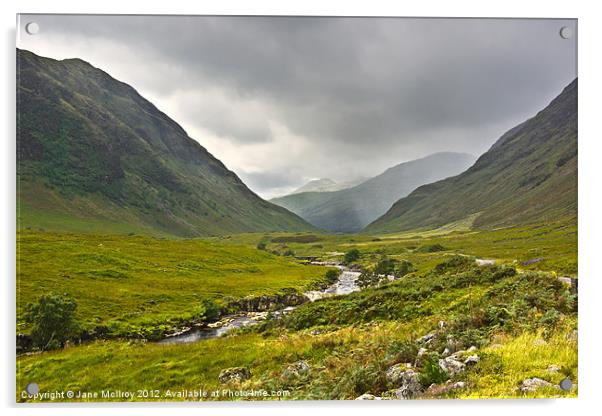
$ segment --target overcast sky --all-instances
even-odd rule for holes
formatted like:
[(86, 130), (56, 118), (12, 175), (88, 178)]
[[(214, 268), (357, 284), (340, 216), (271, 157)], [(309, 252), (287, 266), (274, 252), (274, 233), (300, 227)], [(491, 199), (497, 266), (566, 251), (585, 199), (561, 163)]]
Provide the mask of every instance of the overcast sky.
[[(576, 33), (576, 21), (568, 20), (352, 18), (179, 17), (140, 16), (22, 16), (17, 46), (56, 59), (79, 57), (135, 88), (146, 98), (184, 127), (186, 132), (237, 173), (250, 188), (265, 198), (281, 195), (313, 179), (325, 177), (340, 181), (376, 175), (396, 164), (440, 151), (457, 151), (481, 155), (505, 131), (539, 111), (576, 77), (576, 36), (568, 40), (559, 37), (560, 27), (569, 26)], [(29, 36), (23, 29), (30, 20), (39, 24), (40, 32)]]

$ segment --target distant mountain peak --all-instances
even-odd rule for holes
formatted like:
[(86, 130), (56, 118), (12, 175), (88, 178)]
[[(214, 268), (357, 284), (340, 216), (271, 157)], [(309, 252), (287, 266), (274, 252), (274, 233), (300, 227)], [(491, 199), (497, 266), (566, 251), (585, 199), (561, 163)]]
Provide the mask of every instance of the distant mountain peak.
[(381, 174), (344, 189), (326, 192), (306, 191), (270, 200), (294, 212), (315, 226), (331, 231), (340, 232), (355, 232), (360, 230), (366, 225), (386, 212), (395, 201), (409, 193), (418, 186), (437, 180), (458, 174), (470, 166), (474, 161), (476, 157), (467, 154), (450, 152), (443, 152), (424, 157), (420, 159), (404, 162), (390, 168)]
[(289, 194), (287, 195), (292, 195), (307, 192), (332, 192), (350, 188), (364, 182), (367, 178), (362, 177), (352, 180), (337, 182), (329, 178), (323, 178), (312, 180), (297, 189)]

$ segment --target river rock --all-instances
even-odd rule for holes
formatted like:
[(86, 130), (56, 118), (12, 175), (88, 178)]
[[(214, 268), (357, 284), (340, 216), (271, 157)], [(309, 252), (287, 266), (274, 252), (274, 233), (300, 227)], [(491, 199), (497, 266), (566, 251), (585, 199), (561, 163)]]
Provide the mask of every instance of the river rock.
[(249, 369), (245, 367), (232, 367), (234, 368), (222, 369), (219, 375), (218, 379), (220, 383), (227, 383), (233, 381), (240, 382), (251, 378), (251, 373)]
[(462, 362), (457, 360), (454, 356), (450, 356), (439, 360), (438, 363), (440, 368), (444, 371), (450, 376), (453, 376), (462, 372), (465, 370), (465, 364)]
[(520, 390), (524, 393), (533, 392), (540, 388), (545, 387), (549, 387), (558, 388), (555, 385), (545, 380), (536, 377), (534, 378), (525, 379), (522, 383)]

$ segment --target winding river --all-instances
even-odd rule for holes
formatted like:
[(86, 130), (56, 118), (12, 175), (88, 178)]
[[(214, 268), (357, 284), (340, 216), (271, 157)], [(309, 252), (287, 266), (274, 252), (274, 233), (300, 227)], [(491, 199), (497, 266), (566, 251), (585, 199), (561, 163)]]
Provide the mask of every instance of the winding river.
[[(277, 318), (295, 309), (292, 305), (273, 312), (246, 312), (222, 317), (218, 322), (201, 327), (194, 328), (172, 336), (165, 338), (157, 342), (163, 344), (175, 344), (190, 343), (219, 337), (234, 329), (257, 324), (257, 323), (270, 317)], [(307, 291), (305, 294), (311, 302), (327, 297), (343, 295), (361, 290), (357, 284), (357, 280), (361, 272), (357, 271), (353, 271), (343, 266), (337, 265), (342, 271), (335, 283), (322, 290)]]

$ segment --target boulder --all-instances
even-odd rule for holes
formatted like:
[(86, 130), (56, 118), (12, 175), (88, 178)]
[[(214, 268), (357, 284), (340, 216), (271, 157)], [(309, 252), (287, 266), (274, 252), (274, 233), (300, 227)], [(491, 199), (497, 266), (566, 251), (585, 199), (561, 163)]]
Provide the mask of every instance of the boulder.
[(524, 393), (533, 392), (540, 388), (547, 387), (557, 388), (557, 386), (545, 380), (538, 378), (534, 377), (534, 378), (525, 379), (522, 383), (520, 390)]
[(422, 386), (419, 379), (420, 375), (416, 372), (405, 367), (405, 365), (398, 364), (389, 368), (386, 373), (387, 380), (393, 384), (399, 386), (399, 387), (391, 392), (393, 397), (400, 399), (409, 399), (414, 397), (421, 392)]
[(229, 368), (221, 370), (220, 375), (219, 373), (218, 379), (220, 383), (227, 383), (232, 381), (239, 382), (250, 379), (251, 377), (251, 373), (249, 369), (245, 367), (232, 367), (234, 368)]
[(464, 364), (467, 366), (472, 366), (476, 364), (480, 361), (480, 357), (477, 355), (471, 355), (465, 359)]
[(355, 399), (356, 400), (382, 400), (382, 398), (368, 393), (365, 393)]
[(444, 371), (451, 377), (464, 371), (465, 370), (465, 366), (464, 362), (458, 361), (455, 357), (451, 356), (439, 360), (438, 363), (440, 368)]

